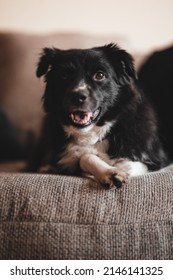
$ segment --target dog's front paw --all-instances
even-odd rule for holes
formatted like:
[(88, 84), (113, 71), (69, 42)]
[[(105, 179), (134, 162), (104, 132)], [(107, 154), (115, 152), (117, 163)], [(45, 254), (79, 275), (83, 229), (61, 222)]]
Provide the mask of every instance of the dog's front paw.
[(127, 172), (121, 171), (120, 171), (116, 168), (112, 168), (108, 170), (107, 170), (99, 180), (102, 186), (107, 189), (113, 189), (120, 188), (123, 184), (128, 182), (128, 178), (129, 176)]

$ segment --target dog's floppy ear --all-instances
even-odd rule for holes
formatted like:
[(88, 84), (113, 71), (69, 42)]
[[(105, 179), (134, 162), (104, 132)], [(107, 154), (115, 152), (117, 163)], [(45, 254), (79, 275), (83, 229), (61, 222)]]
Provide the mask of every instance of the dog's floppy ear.
[(55, 49), (51, 48), (44, 48), (39, 61), (36, 73), (37, 77), (41, 77), (42, 75), (46, 74), (49, 68), (53, 63), (54, 58), (56, 53)]
[(124, 50), (120, 48), (115, 44), (112, 43), (105, 46), (104, 45), (104, 49), (108, 55), (109, 58), (111, 63), (112, 63), (117, 75), (118, 75), (118, 78), (120, 78), (121, 82), (125, 82), (129, 81), (129, 78), (137, 79), (137, 75), (134, 66), (134, 60), (132, 56)]

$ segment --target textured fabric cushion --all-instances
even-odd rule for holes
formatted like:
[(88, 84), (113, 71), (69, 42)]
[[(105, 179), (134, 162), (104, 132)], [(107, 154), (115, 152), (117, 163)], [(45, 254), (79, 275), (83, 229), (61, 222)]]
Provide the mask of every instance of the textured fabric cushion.
[(102, 189), (98, 184), (91, 180), (82, 178), (54, 175), (22, 174), (0, 173), (0, 258), (3, 259), (173, 259), (173, 166), (172, 166), (161, 171), (130, 179), (130, 182), (121, 189), (110, 191)]

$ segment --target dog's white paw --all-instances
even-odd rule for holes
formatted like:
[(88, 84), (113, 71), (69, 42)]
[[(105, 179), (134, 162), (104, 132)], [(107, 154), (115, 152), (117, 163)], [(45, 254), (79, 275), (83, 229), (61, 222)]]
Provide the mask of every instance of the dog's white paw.
[(137, 161), (131, 161), (127, 159), (123, 159), (123, 158), (121, 159), (115, 160), (114, 165), (117, 169), (128, 173), (130, 177), (135, 176), (137, 176), (145, 174), (148, 172), (148, 168), (147, 167), (144, 163)]
[(103, 174), (102, 175), (100, 179), (99, 177), (99, 181), (104, 188), (109, 189), (113, 189), (120, 188), (123, 184), (128, 182), (128, 178), (129, 176), (127, 172), (122, 170), (118, 170), (118, 168), (114, 167), (109, 169)]

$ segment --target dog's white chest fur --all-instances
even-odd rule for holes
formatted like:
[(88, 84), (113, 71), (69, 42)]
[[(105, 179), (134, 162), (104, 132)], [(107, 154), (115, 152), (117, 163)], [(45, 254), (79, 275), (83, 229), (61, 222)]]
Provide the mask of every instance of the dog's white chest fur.
[(84, 173), (94, 175), (94, 178), (100, 182), (103, 185), (107, 187), (107, 184), (111, 189), (117, 185), (117, 179), (120, 184), (127, 181), (128, 176), (135, 176), (145, 174), (147, 171), (147, 167), (142, 163), (137, 161), (133, 162), (126, 158), (122, 159), (110, 159), (110, 158), (107, 152), (109, 147), (108, 146), (108, 142), (105, 138), (106, 135), (110, 130), (112, 123), (107, 123), (103, 126), (99, 127), (95, 125), (89, 127), (82, 130), (77, 129), (72, 126), (64, 126), (64, 130), (70, 140), (65, 150), (61, 155), (61, 159), (57, 163), (67, 170), (73, 174), (73, 173), (79, 165), (81, 169)]
[(59, 164), (65, 168), (69, 168), (72, 169), (76, 168), (76, 164), (78, 164), (78, 162), (83, 154), (93, 154), (99, 156), (99, 157), (107, 162), (109, 161), (109, 158), (107, 154), (108, 144), (107, 140), (105, 139), (104, 139), (106, 134), (108, 133), (112, 125), (113, 124), (108, 122), (103, 126), (100, 127), (95, 125), (92, 125), (83, 129), (78, 129), (72, 126), (64, 126), (64, 130), (67, 135), (67, 137), (71, 138), (71, 140), (67, 146), (65, 150), (61, 156), (61, 158), (58, 163)]

